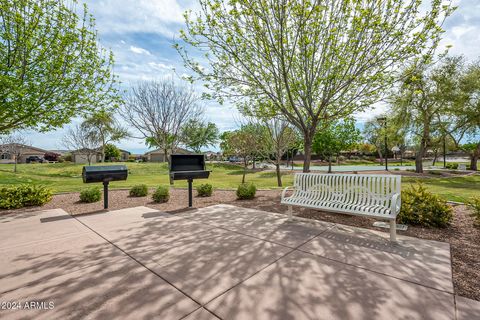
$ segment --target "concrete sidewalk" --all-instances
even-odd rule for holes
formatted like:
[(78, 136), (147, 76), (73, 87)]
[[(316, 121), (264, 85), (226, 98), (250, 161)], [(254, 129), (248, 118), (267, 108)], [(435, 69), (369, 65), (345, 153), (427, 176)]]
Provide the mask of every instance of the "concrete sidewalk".
[(399, 243), (393, 246), (388, 241), (388, 234), (374, 231), (319, 222), (288, 222), (283, 215), (226, 205), (218, 205), (170, 215), (143, 206), (73, 218), (60, 209), (31, 214), (0, 217), (0, 319), (7, 319), (219, 319), (480, 319), (480, 302), (453, 296), (449, 244), (399, 236)]

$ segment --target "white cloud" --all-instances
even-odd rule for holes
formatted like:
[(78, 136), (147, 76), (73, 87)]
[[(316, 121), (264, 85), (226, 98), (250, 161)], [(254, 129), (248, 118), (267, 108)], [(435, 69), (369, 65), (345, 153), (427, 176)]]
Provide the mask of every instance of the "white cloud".
[(174, 66), (172, 65), (167, 65), (163, 63), (161, 63), (149, 62), (148, 64), (152, 69), (156, 70), (160, 70), (164, 71), (167, 70), (173, 70), (174, 68)]
[(139, 47), (131, 46), (130, 46), (129, 50), (135, 53), (140, 54), (151, 55), (151, 53), (147, 50)]
[(104, 0), (100, 1), (96, 0), (86, 0), (90, 12), (95, 15), (98, 28), (101, 33), (107, 33), (144, 32), (162, 34), (171, 37), (177, 33), (180, 25), (183, 23), (183, 13), (188, 9), (197, 6), (197, 1), (191, 0), (186, 1), (166, 0)]

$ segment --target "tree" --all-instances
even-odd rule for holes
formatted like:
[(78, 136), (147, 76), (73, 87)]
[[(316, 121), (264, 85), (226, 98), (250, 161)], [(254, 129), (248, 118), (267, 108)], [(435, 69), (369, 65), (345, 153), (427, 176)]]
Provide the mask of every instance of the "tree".
[(107, 159), (111, 161), (113, 160), (117, 160), (120, 158), (121, 154), (121, 152), (115, 145), (111, 144), (107, 144), (105, 147), (105, 159)]
[(11, 0), (0, 2), (0, 67), (0, 133), (7, 133), (13, 130), (27, 128), (38, 129), (44, 131), (53, 130), (69, 122), (71, 118), (107, 106), (115, 106), (119, 101), (115, 77), (112, 70), (113, 62), (113, 55), (102, 48), (98, 43), (94, 20), (85, 7), (79, 16), (75, 7), (76, 1), (52, 0)]
[(273, 156), (266, 158), (273, 162), (276, 168), (277, 182), (278, 187), (282, 187), (281, 173), (280, 169), (280, 165), (282, 157), (286, 152), (296, 144), (297, 140), (297, 134), (294, 129), (291, 128), (287, 122), (279, 118), (275, 118), (268, 120), (263, 120), (263, 123), (266, 129), (266, 138), (265, 142), (268, 152)]
[(365, 148), (364, 153), (372, 153), (377, 152), (381, 163), (384, 163), (384, 156), (387, 158), (388, 154), (384, 155), (385, 147), (385, 134), (387, 137), (387, 151), (391, 149), (393, 146), (397, 146), (400, 150), (400, 154), (402, 159), (407, 146), (407, 136), (406, 132), (408, 129), (402, 122), (390, 121), (396, 119), (387, 118), (387, 116), (382, 114), (381, 118), (386, 118), (388, 122), (386, 129), (383, 123), (379, 123), (378, 119), (372, 119), (366, 122), (363, 131), (363, 136), (368, 144), (361, 147)]
[[(453, 12), (453, 6), (443, 5), (441, 0), (433, 0), (429, 11), (420, 10), (421, 1), (415, 0), (382, 1), (374, 0), (357, 1), (343, 0), (334, 1), (266, 0), (232, 0), (226, 5), (217, 0), (200, 0), (201, 11), (194, 14), (186, 12), (186, 30), (181, 32), (181, 38), (190, 46), (203, 53), (202, 63), (190, 56), (185, 46), (174, 44), (187, 66), (196, 74), (191, 80), (202, 80), (210, 90), (209, 96), (217, 98), (221, 103), (225, 99), (263, 101), (271, 102), (267, 104), (252, 103), (251, 105), (269, 116), (281, 115), (302, 133), (304, 140), (304, 171), (309, 172), (312, 140), (319, 124), (350, 116), (353, 112), (362, 110), (379, 100), (383, 92), (394, 82), (394, 70), (414, 59), (428, 60), (436, 47), (442, 33), (441, 25), (445, 17)], [(207, 60), (208, 66), (202, 65)]]
[[(449, 121), (451, 129), (448, 133), (458, 147), (465, 151), (469, 152), (470, 156), (470, 169), (475, 171), (478, 170), (477, 163), (480, 156), (480, 64), (480, 60), (466, 65), (462, 56), (459, 63), (458, 74), (455, 75), (455, 79), (458, 79), (458, 87), (453, 96), (453, 103), (449, 111)], [(466, 140), (469, 142), (461, 145), (462, 140)]]
[(442, 114), (447, 112), (452, 102), (449, 98), (449, 94), (453, 91), (456, 86), (456, 77), (458, 73), (458, 62), (454, 59), (445, 59), (437, 66), (433, 66), (429, 64), (416, 64), (409, 67), (404, 71), (404, 79), (398, 88), (392, 93), (390, 98), (393, 123), (406, 129), (413, 134), (412, 140), (416, 142), (417, 148), (415, 163), (417, 173), (423, 173), (423, 161), (427, 148), (432, 147), (432, 138), (433, 134), (442, 128), (440, 119)]
[(197, 153), (200, 153), (202, 147), (207, 147), (213, 145), (217, 142), (218, 138), (218, 129), (215, 124), (210, 122), (206, 123), (198, 119), (191, 119), (182, 127), (182, 141), (186, 147), (192, 150)]
[(120, 141), (128, 136), (128, 131), (119, 124), (114, 115), (112, 111), (105, 110), (101, 110), (92, 114), (85, 119), (82, 125), (86, 131), (92, 134), (92, 139), (97, 139), (101, 146), (101, 161), (104, 162), (106, 155), (106, 148), (109, 143), (116, 142)]
[(350, 149), (358, 143), (360, 139), (360, 131), (356, 128), (354, 119), (349, 118), (341, 122), (333, 123), (326, 123), (320, 127), (314, 138), (313, 147), (314, 152), (321, 155), (328, 160), (329, 164), (328, 172), (331, 173), (331, 160), (332, 156), (337, 155), (342, 151)]
[(87, 156), (87, 160), (89, 165), (91, 165), (93, 157), (94, 157), (98, 154), (98, 150), (100, 146), (98, 139), (91, 132), (80, 125), (76, 125), (75, 127), (69, 128), (67, 132), (63, 138), (63, 145), (68, 149), (75, 151), (79, 151)]
[(168, 154), (172, 151), (176, 149), (181, 141), (182, 128), (191, 120), (199, 119), (203, 112), (197, 103), (198, 99), (192, 88), (176, 84), (173, 79), (165, 79), (157, 81), (148, 81), (140, 82), (133, 86), (126, 97), (126, 101), (121, 115), (125, 120), (129, 124), (140, 133), (141, 137), (146, 140), (147, 145), (160, 148), (164, 152), (165, 160), (169, 162)]
[(17, 171), (17, 166), (18, 160), (22, 155), (25, 151), (27, 142), (25, 138), (19, 134), (11, 134), (0, 139), (0, 153), (5, 153), (10, 155), (10, 157), (13, 157), (14, 163), (14, 168), (13, 172), (16, 173)]
[(242, 183), (244, 183), (249, 162), (255, 158), (259, 153), (258, 145), (260, 143), (264, 144), (264, 136), (259, 136), (255, 126), (251, 124), (243, 125), (240, 129), (233, 131), (225, 132), (221, 135), (222, 141), (220, 145), (224, 154), (239, 156), (242, 159), (244, 170), (243, 169)]
[(469, 154), (470, 158), (470, 170), (476, 171), (478, 170), (477, 165), (478, 160), (480, 157), (480, 142), (469, 142), (471, 143), (466, 143), (460, 146), (461, 149)]

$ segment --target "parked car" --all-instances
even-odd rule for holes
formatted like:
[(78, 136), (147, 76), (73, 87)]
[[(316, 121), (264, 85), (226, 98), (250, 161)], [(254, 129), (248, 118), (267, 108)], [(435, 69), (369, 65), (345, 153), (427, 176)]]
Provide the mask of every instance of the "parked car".
[(26, 158), (26, 163), (43, 163), (44, 161), (44, 159), (38, 156), (30, 156)]

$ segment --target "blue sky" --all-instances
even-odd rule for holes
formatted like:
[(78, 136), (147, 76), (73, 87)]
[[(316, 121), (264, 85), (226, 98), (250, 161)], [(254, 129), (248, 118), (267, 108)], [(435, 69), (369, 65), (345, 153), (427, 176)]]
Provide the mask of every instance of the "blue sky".
[[(154, 79), (174, 74), (181, 75), (188, 72), (184, 67), (181, 59), (172, 47), (173, 40), (178, 39), (178, 32), (183, 26), (183, 11), (191, 9), (195, 10), (198, 5), (196, 0), (86, 0), (89, 11), (95, 16), (101, 44), (114, 52), (116, 62), (114, 70), (125, 87), (138, 80)], [(460, 8), (449, 18), (444, 26), (446, 30), (442, 46), (451, 45), (450, 53), (455, 54), (462, 54), (471, 60), (479, 58), (480, 28), (480, 0), (463, 0), (454, 2)], [(204, 101), (207, 120), (216, 123), (221, 131), (234, 129), (240, 116), (235, 108), (228, 105), (220, 105), (213, 101)], [(43, 134), (36, 133), (30, 136), (30, 141), (33, 145), (47, 149), (64, 149), (60, 141), (68, 125), (61, 129)], [(131, 139), (119, 142), (117, 146), (135, 153), (141, 153), (147, 150), (142, 140)], [(360, 126), (362, 122), (377, 115), (385, 109), (382, 105), (376, 105), (371, 109), (356, 116)], [(80, 121), (76, 119), (73, 123)]]

